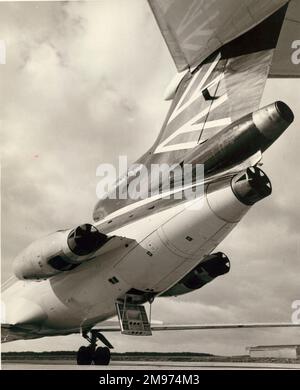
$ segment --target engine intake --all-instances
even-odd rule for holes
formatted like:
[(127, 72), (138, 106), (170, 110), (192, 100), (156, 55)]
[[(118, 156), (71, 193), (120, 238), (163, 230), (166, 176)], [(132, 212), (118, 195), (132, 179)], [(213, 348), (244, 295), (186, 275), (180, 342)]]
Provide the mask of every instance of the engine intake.
[(109, 239), (107, 236), (99, 232), (96, 227), (89, 224), (79, 225), (76, 229), (55, 232), (33, 243), (17, 256), (14, 262), (14, 273), (19, 279), (28, 280), (34, 280), (45, 279), (64, 271), (70, 271), (82, 263), (91, 259), (97, 250), (101, 248)]

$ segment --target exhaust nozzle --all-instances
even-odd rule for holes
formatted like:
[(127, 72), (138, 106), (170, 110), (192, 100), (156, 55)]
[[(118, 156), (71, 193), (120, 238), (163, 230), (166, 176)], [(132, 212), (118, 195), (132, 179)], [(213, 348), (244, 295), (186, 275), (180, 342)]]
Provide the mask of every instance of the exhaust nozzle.
[(268, 141), (272, 143), (283, 134), (283, 133), (289, 126), (294, 120), (294, 115), (292, 111), (287, 104), (281, 101), (278, 101), (261, 109), (253, 113), (253, 120), (254, 124), (259, 131)]

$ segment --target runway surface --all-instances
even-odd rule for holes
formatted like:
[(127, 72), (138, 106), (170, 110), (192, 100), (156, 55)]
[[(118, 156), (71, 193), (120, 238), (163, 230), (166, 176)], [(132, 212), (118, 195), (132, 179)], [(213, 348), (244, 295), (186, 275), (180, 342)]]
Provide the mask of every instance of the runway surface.
[(99, 370), (97, 371), (106, 370), (175, 370), (237, 370), (241, 369), (246, 370), (288, 370), (300, 370), (300, 364), (267, 363), (256, 363), (208, 362), (188, 362), (148, 361), (112, 361), (109, 366), (77, 366), (75, 363), (63, 361), (50, 362), (50, 361), (42, 364), (29, 362), (28, 363), (20, 362), (2, 362), (2, 369), (5, 370)]

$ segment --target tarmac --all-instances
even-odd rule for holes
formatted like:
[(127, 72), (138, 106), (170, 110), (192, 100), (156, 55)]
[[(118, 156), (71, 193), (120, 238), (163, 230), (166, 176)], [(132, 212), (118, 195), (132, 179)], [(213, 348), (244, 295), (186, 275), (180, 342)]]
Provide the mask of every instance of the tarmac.
[(65, 361), (54, 361), (56, 362), (51, 361), (35, 362), (2, 362), (2, 369), (5, 370), (99, 370), (97, 371), (106, 370), (158, 370), (300, 370), (300, 364), (270, 363), (259, 363), (219, 362), (184, 362), (162, 361), (112, 361), (109, 366), (97, 366), (93, 365), (89, 366), (77, 366), (75, 362)]

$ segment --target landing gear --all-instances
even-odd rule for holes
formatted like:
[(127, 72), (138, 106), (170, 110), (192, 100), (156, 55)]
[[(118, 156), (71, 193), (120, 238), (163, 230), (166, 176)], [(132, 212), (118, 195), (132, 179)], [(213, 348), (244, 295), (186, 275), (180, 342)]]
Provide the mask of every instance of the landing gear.
[(77, 354), (77, 364), (80, 365), (91, 365), (93, 360), (93, 351), (91, 347), (87, 346), (81, 346), (78, 351)]
[(109, 348), (105, 347), (98, 347), (95, 351), (93, 359), (95, 365), (109, 365), (110, 359), (110, 352)]
[[(83, 337), (89, 341), (90, 345), (88, 346), (84, 346), (80, 347), (77, 353), (77, 365), (90, 365), (93, 363), (96, 365), (109, 365), (111, 356), (110, 352), (110, 348), (114, 348), (105, 337), (100, 333), (95, 330), (91, 330), (90, 332), (83, 332)], [(97, 341), (98, 339), (103, 342), (107, 346), (103, 347), (97, 347)]]

